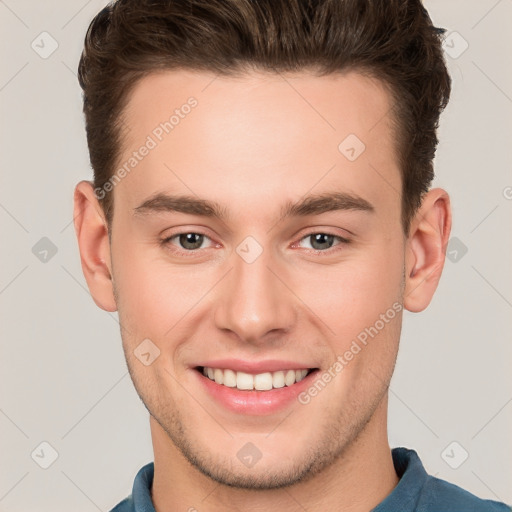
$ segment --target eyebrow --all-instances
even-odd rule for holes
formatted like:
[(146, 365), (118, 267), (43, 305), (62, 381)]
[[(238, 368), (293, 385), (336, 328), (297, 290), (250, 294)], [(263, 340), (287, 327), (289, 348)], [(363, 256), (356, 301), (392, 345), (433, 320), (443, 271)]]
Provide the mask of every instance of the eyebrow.
[[(374, 206), (366, 200), (356, 195), (340, 192), (332, 192), (305, 196), (296, 202), (289, 201), (285, 203), (281, 209), (281, 218), (315, 215), (340, 210), (353, 210), (367, 212), (375, 212)], [(216, 202), (187, 195), (173, 195), (158, 193), (147, 199), (134, 209), (134, 215), (143, 215), (161, 212), (176, 212), (197, 215), (227, 221), (230, 217), (228, 210)]]

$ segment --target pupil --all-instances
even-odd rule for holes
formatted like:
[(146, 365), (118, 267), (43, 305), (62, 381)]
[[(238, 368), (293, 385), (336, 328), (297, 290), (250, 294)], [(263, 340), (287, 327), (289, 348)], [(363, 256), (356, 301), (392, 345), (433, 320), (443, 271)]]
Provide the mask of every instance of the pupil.
[[(188, 233), (180, 235), (180, 244), (186, 249), (192, 250), (199, 248), (202, 244), (203, 239), (203, 235), (195, 233)], [(197, 238), (195, 242), (194, 243), (194, 238)]]
[[(312, 242), (311, 244), (314, 249), (318, 250), (323, 249), (330, 248), (334, 239), (334, 236), (332, 235), (321, 233), (317, 233), (319, 234), (311, 235)], [(318, 245), (319, 243), (320, 247), (315, 247), (315, 245)], [(327, 248), (326, 246), (327, 243)]]

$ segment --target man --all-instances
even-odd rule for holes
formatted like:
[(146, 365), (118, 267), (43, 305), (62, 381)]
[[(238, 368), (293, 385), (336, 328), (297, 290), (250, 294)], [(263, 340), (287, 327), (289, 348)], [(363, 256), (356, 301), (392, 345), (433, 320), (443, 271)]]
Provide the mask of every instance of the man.
[(84, 274), (96, 305), (107, 311), (118, 311), (125, 357), (136, 390), (149, 412), (155, 461), (138, 471), (131, 496), (115, 507), (114, 511), (356, 511), (509, 511), (505, 504), (481, 499), (453, 485), (427, 475), (415, 450), (390, 449), (387, 436), (387, 392), (398, 350), (403, 309), (419, 313), (427, 307), (440, 280), (451, 223), (449, 196), (443, 189), (431, 189), (438, 119), (449, 98), (450, 82), (441, 51), (441, 37), (419, 0), (327, 0), (318, 2), (265, 0), (119, 0), (100, 11), (89, 27), (79, 68), (94, 183), (80, 182), (75, 189), (75, 223)]

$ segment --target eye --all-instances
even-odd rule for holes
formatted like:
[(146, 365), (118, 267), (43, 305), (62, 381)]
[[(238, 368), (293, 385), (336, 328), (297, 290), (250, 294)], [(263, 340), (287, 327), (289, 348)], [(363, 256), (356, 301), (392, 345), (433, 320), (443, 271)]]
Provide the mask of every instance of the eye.
[[(185, 232), (172, 235), (166, 238), (161, 241), (162, 245), (166, 246), (173, 245), (172, 251), (182, 254), (187, 253), (192, 253), (202, 248), (203, 242), (211, 239), (202, 233), (192, 232)], [(172, 242), (176, 238), (177, 244)]]
[[(327, 252), (335, 246), (337, 245), (350, 243), (350, 240), (347, 239), (340, 236), (322, 232), (318, 232), (316, 233), (311, 233), (307, 236), (303, 237), (299, 243), (305, 240), (310, 242), (310, 247), (305, 247), (318, 252)], [(339, 244), (334, 244), (335, 239), (339, 240)]]
[[(192, 256), (198, 253), (200, 249), (204, 249), (209, 247), (203, 247), (204, 242), (212, 240), (207, 235), (197, 232), (184, 232), (177, 233), (167, 237), (161, 241), (161, 245), (166, 247), (174, 253), (179, 255), (188, 256)], [(335, 247), (338, 245), (349, 244), (350, 240), (338, 235), (322, 232), (309, 233), (294, 245), (313, 251), (325, 253), (336, 251)], [(302, 245), (303, 241), (309, 242), (309, 247)], [(337, 239), (339, 243), (334, 243)]]

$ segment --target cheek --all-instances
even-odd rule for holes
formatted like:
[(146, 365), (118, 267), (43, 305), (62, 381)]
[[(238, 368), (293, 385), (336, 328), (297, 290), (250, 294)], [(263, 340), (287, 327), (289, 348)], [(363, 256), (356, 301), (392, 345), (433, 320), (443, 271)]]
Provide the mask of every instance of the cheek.
[[(150, 337), (150, 334), (154, 335), (156, 330), (151, 328), (171, 321), (173, 308), (169, 301), (178, 294), (173, 287), (171, 276), (161, 269), (161, 264), (153, 258), (147, 247), (136, 244), (125, 243), (117, 246), (112, 252), (114, 277), (118, 299), (118, 309), (120, 319), (131, 333), (135, 333), (139, 336)], [(142, 332), (141, 329), (149, 329), (154, 332)]]
[[(358, 310), (366, 313), (369, 320), (375, 319), (396, 301), (401, 301), (402, 278), (404, 262), (403, 255), (398, 251), (383, 251), (377, 251), (368, 257), (363, 265), (351, 275), (347, 287), (350, 289), (354, 314)], [(346, 305), (350, 308), (350, 304)]]
[(200, 270), (199, 266), (187, 265), (170, 265), (165, 259), (165, 254), (143, 244), (126, 244), (113, 251), (114, 273), (118, 298), (118, 307), (120, 319), (133, 340), (148, 338), (161, 342), (172, 327), (179, 322), (215, 282), (216, 274), (213, 268)]
[[(329, 335), (340, 350), (366, 328), (371, 326), (397, 302), (401, 305), (402, 295), (403, 255), (398, 244), (394, 246), (382, 247), (369, 249), (361, 256), (326, 269), (312, 269), (310, 274), (302, 274), (299, 282), (303, 283), (297, 293), (304, 301), (325, 323), (329, 328)], [(395, 336), (387, 326), (384, 330)]]

